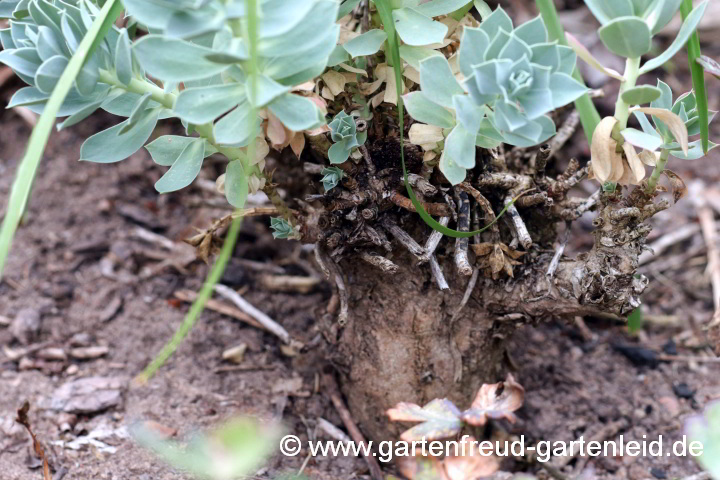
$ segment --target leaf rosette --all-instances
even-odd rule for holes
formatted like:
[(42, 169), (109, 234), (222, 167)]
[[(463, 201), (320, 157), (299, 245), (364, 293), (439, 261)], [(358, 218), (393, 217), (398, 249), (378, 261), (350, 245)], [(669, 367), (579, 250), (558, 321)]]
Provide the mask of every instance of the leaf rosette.
[(465, 28), (458, 53), (459, 82), (445, 57), (432, 56), (421, 61), (419, 70), (421, 90), (404, 96), (407, 111), (417, 120), (443, 129), (447, 132), (439, 168), (453, 185), (463, 181), (467, 171), (475, 166), (475, 145), (490, 149), (503, 142), (522, 147), (528, 147), (542, 143), (556, 133), (555, 124), (546, 114), (574, 101), (587, 92), (587, 88), (571, 77), (576, 61), (576, 55), (571, 48), (548, 41), (548, 33), (542, 18), (538, 17), (516, 28), (505, 11), (499, 7), (476, 28)]
[(329, 161), (333, 164), (339, 164), (345, 162), (349, 157), (353, 148), (363, 145), (367, 138), (367, 132), (357, 132), (357, 126), (354, 117), (347, 115), (344, 111), (340, 111), (334, 118), (329, 125), (332, 140), (334, 143), (330, 148), (328, 152)]

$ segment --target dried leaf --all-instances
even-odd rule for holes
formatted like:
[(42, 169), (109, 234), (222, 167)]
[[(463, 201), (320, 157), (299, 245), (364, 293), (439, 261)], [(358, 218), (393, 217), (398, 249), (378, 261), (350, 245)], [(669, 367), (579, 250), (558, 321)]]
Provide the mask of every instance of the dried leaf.
[(502, 250), (498, 244), (495, 244), (493, 250), (488, 259), (491, 271), (494, 278), (497, 273), (503, 270), (504, 262), (504, 256)]
[(599, 182), (603, 183), (612, 178), (617, 171), (615, 168), (617, 160), (615, 157), (619, 157), (615, 150), (616, 146), (616, 142), (611, 137), (612, 131), (618, 120), (610, 116), (604, 118), (598, 125), (594, 132), (591, 147), (592, 169), (594, 175)]
[(446, 457), (441, 463), (445, 474), (445, 478), (449, 480), (477, 480), (491, 475), (499, 470), (500, 464), (499, 459), (494, 456), (486, 456), (479, 450), (477, 441), (472, 437), (466, 436), (459, 442), (459, 452), (466, 455), (450, 456)]
[(638, 111), (659, 118), (669, 129), (679, 144), (680, 144), (684, 154), (687, 155), (689, 147), (688, 135), (688, 131), (684, 121), (677, 115), (671, 111), (661, 108), (643, 107), (641, 108), (633, 109), (633, 111)]
[(645, 167), (643, 163), (640, 159), (633, 145), (632, 145), (627, 141), (623, 143), (623, 150), (625, 154), (629, 168), (632, 173), (634, 177), (634, 183), (638, 183), (642, 181), (645, 176)]
[(459, 433), (463, 425), (460, 419), (460, 411), (452, 402), (446, 399), (435, 399), (423, 407), (410, 403), (400, 403), (386, 412), (391, 421), (410, 422), (424, 422), (406, 431), (401, 435), (402, 439), (409, 442), (424, 439), (429, 441), (451, 437)]
[(438, 459), (411, 455), (398, 457), (396, 461), (397, 466), (401, 474), (406, 478), (410, 480), (445, 480), (441, 463)]
[(497, 419), (504, 418), (514, 423), (516, 416), (512, 413), (520, 408), (524, 401), (524, 389), (520, 384), (516, 382), (512, 375), (508, 374), (507, 378), (504, 382), (500, 382), (495, 384), (484, 384), (480, 389), (470, 408), (462, 413), (461, 418), (470, 425), (481, 426), (485, 425), (489, 419)]
[(670, 170), (666, 169), (662, 172), (668, 179), (671, 185), (674, 202), (676, 203), (688, 194), (688, 190), (683, 180), (674, 172)]
[(477, 255), (482, 256), (488, 255), (494, 248), (494, 244), (487, 242), (483, 242), (485, 243), (474, 244), (470, 246)]
[(569, 33), (566, 33), (567, 40), (570, 47), (574, 50), (578, 57), (579, 57), (589, 65), (608, 76), (623, 82), (625, 81), (623, 75), (614, 70), (604, 66), (594, 57), (590, 51), (577, 40), (574, 36)]
[(415, 145), (435, 144), (444, 140), (443, 129), (440, 127), (419, 123), (415, 123), (410, 127), (409, 134), (409, 141)]
[[(277, 117), (268, 110), (267, 115), (267, 119), (266, 134), (274, 148), (282, 145), (287, 141), (286, 129)], [(275, 149), (279, 150), (282, 148), (277, 148)]]
[(701, 56), (695, 61), (702, 66), (705, 71), (711, 74), (720, 80), (720, 64), (716, 61), (706, 56)]
[(325, 73), (321, 77), (325, 84), (330, 90), (334, 96), (338, 95), (344, 91), (345, 83), (346, 83), (345, 78), (342, 74), (333, 70), (329, 70)]
[(296, 156), (299, 159), (303, 150), (305, 146), (305, 137), (303, 133), (299, 132), (295, 132), (289, 144), (293, 152)]
[(646, 165), (654, 167), (657, 163), (658, 157), (659, 159), (660, 152), (651, 152), (647, 150), (643, 150), (639, 155), (640, 160)]
[(355, 67), (353, 67), (345, 63), (338, 64), (338, 66), (341, 67), (349, 72), (362, 75), (366, 77), (368, 76), (366, 71)]
[(25, 427), (31, 437), (33, 445), (33, 449), (38, 458), (42, 460), (43, 468), (43, 480), (52, 480), (52, 478), (48, 461), (45, 455), (44, 449), (42, 445), (38, 440), (33, 432), (29, 421), (28, 414), (30, 406), (27, 400), (17, 412), (16, 422)]

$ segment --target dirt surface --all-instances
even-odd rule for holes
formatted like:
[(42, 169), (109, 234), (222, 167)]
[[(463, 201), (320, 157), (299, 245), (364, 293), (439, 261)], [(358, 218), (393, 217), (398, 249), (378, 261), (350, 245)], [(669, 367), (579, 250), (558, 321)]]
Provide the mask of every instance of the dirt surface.
[[(174, 297), (175, 291), (198, 290), (208, 269), (201, 261), (182, 262), (161, 244), (139, 238), (136, 228), (164, 236), (186, 255), (180, 240), (228, 211), (212, 188), (192, 187), (178, 195), (157, 196), (152, 186), (162, 173), (143, 151), (116, 165), (76, 163), (81, 139), (111, 124), (110, 116), (101, 116), (54, 136), (41, 167), (25, 222), (19, 230), (0, 290), (0, 320), (38, 314), (41, 328), (27, 331), (29, 347), (57, 348), (107, 347), (107, 355), (91, 359), (52, 360), (40, 358), (39, 350), (14, 358), (23, 348), (13, 328), (0, 323), (0, 437), (0, 476), (4, 480), (37, 480), (43, 476), (31, 453), (27, 434), (12, 420), (25, 399), (31, 403), (30, 417), (37, 435), (46, 445), (55, 471), (66, 471), (65, 480), (110, 479), (168, 480), (186, 478), (136, 445), (127, 435), (127, 427), (138, 421), (155, 421), (183, 438), (238, 414), (282, 419), (288, 431), (306, 440), (320, 416), (343, 429), (343, 424), (322, 388), (316, 389), (318, 376), (326, 371), (322, 345), (299, 356), (283, 350), (277, 338), (218, 313), (206, 311), (186, 341), (147, 386), (135, 387), (128, 382), (149, 363), (181, 323), (188, 304)], [(508, 355), (518, 381), (526, 388), (525, 404), (510, 432), (537, 440), (574, 440), (583, 435), (603, 440), (665, 436), (666, 442), (681, 438), (683, 420), (720, 396), (720, 364), (689, 361), (641, 365), (619, 350), (632, 346), (696, 357), (708, 351), (701, 326), (712, 316), (712, 293), (706, 272), (706, 251), (700, 229), (671, 245), (641, 269), (652, 281), (644, 297), (646, 322), (639, 335), (629, 335), (623, 322), (613, 319), (550, 320), (515, 333)], [(281, 267), (288, 274), (310, 276), (317, 274), (308, 251), (290, 242), (273, 242), (263, 220), (245, 223), (232, 265), (222, 282), (243, 292), (244, 298), (286, 327), (293, 337), (309, 345), (318, 337), (331, 290), (325, 282), (307, 294), (272, 292), (261, 286), (260, 276)], [(667, 457), (659, 458), (570, 459), (564, 473), (571, 477), (616, 479), (681, 478), (699, 470), (690, 458)], [(720, 198), (711, 186), (720, 179), (720, 157), (716, 153), (701, 161), (671, 165), (691, 186), (691, 196), (655, 218), (651, 243), (683, 227), (697, 225), (697, 198)], [(98, 413), (64, 414), (51, 408), (61, 385), (87, 377), (107, 377), (120, 381), (122, 402)], [(14, 112), (0, 112), (0, 212), (4, 211), (12, 177), (31, 130)], [(312, 479), (368, 477), (367, 465), (359, 458), (311, 458), (303, 471)], [(270, 478), (283, 471), (297, 472), (305, 459), (306, 451), (294, 458), (275, 456), (257, 477)], [(588, 247), (592, 215), (587, 215), (573, 225), (568, 256)], [(224, 350), (242, 343), (248, 346), (243, 360), (237, 367), (221, 358)], [(548, 474), (536, 464), (506, 461), (503, 469), (530, 471), (545, 479)], [(580, 138), (559, 156), (558, 163), (587, 153)], [(717, 82), (710, 81), (713, 106), (718, 110)], [(688, 83), (681, 71), (669, 79), (680, 85)], [(242, 259), (261, 263), (263, 271), (252, 270)], [(207, 185), (215, 178), (210, 165), (203, 174)], [(98, 443), (71, 447), (91, 435)], [(600, 101), (609, 109), (614, 98)]]

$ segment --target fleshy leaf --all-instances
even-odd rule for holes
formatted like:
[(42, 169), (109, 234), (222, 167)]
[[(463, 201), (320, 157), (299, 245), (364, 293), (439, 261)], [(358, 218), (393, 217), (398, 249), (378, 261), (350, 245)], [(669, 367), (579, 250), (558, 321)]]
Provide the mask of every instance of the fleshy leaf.
[(589, 65), (608, 76), (621, 81), (624, 81), (624, 76), (615, 70), (603, 66), (591, 53), (588, 49), (577, 40), (574, 36), (566, 32), (566, 36), (568, 43), (578, 56)]
[(182, 119), (188, 122), (196, 124), (203, 124), (214, 120), (230, 110), (240, 103), (245, 99), (245, 86), (241, 84), (226, 84), (216, 86), (187, 88), (180, 93), (175, 101), (174, 112)]
[(225, 182), (224, 188), (226, 197), (229, 203), (236, 208), (242, 208), (245, 204), (249, 192), (248, 177), (244, 171), (241, 160), (234, 160), (229, 162), (226, 169)]
[(475, 143), (476, 133), (467, 131), (462, 125), (457, 125), (450, 133), (445, 140), (445, 146), (443, 154), (453, 160), (459, 166), (465, 169), (471, 169), (475, 167)]
[(275, 100), (268, 107), (273, 114), (289, 129), (295, 131), (301, 131), (314, 128), (324, 124), (324, 119), (322, 114), (313, 102), (307, 98), (292, 94), (286, 93)]
[(663, 144), (663, 140), (657, 136), (643, 132), (633, 128), (628, 128), (620, 132), (627, 142), (635, 146), (651, 151), (651, 152), (656, 150)]
[(166, 193), (179, 190), (186, 187), (192, 183), (199, 173), (204, 159), (204, 140), (199, 138), (195, 138), (185, 147), (178, 157), (173, 163), (171, 167), (155, 184), (155, 189), (160, 193)]
[(636, 17), (625, 16), (613, 19), (598, 30), (598, 35), (606, 47), (611, 51), (616, 54), (626, 58), (637, 58), (649, 52), (651, 48), (651, 32), (646, 22)]
[(683, 152), (686, 154), (688, 153), (688, 130), (683, 120), (679, 116), (668, 110), (649, 107), (639, 108), (636, 111), (643, 113), (652, 115), (660, 120), (667, 127), (681, 147)]
[(343, 47), (350, 55), (352, 57), (356, 57), (376, 54), (387, 39), (387, 35), (383, 30), (377, 29), (373, 29), (346, 42)]
[(159, 35), (150, 34), (143, 37), (134, 44), (133, 50), (139, 62), (146, 71), (151, 75), (165, 81), (181, 82), (191, 80), (197, 80), (215, 75), (227, 69), (228, 65), (215, 63), (205, 58), (214, 52), (210, 49), (183, 40), (170, 38)]
[(663, 92), (659, 88), (648, 85), (642, 85), (627, 90), (622, 93), (622, 100), (629, 105), (638, 105), (650, 103), (661, 97)]
[(82, 144), (80, 155), (80, 160), (101, 163), (111, 163), (120, 161), (125, 159), (141, 148), (149, 138), (156, 126), (159, 114), (157, 110), (148, 110), (144, 116), (129, 130), (122, 134), (118, 134), (124, 127), (127, 121), (93, 135)]
[(453, 75), (448, 62), (443, 56), (434, 56), (423, 60), (420, 64), (420, 77), (423, 94), (431, 101), (448, 108), (453, 108), (453, 102), (452, 97), (459, 94), (461, 95), (465, 93)]
[(393, 10), (392, 14), (395, 22), (395, 29), (402, 40), (409, 45), (416, 46), (420, 46), (443, 42), (448, 30), (447, 26), (439, 22), (434, 21), (426, 16), (411, 8), (400, 8), (402, 9)]
[(429, 100), (422, 92), (416, 91), (403, 96), (404, 103), (410, 115), (417, 121), (445, 128), (452, 128), (455, 124), (455, 120), (450, 112), (445, 108)]

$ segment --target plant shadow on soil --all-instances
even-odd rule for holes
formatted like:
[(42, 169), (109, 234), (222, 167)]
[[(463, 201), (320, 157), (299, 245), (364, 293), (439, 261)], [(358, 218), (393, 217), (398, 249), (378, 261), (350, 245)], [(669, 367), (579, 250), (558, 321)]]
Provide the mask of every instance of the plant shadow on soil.
[[(68, 417), (48, 408), (57, 388), (70, 380), (92, 376), (129, 378), (140, 372), (171, 336), (188, 307), (172, 297), (178, 289), (198, 290), (208, 269), (202, 262), (192, 262), (183, 273), (170, 266), (141, 279), (142, 268), (160, 263), (158, 248), (132, 236), (132, 230), (139, 226), (177, 241), (193, 233), (189, 226), (201, 226), (227, 212), (211, 205), (218, 195), (193, 187), (179, 195), (157, 196), (152, 186), (162, 173), (143, 151), (116, 165), (75, 164), (81, 139), (110, 123), (108, 115), (53, 136), (35, 186), (26, 222), (18, 232), (0, 292), (0, 314), (11, 319), (26, 307), (38, 311), (43, 319), (37, 342), (50, 342), (62, 347), (82, 337), (87, 344), (109, 346), (107, 356), (87, 361), (12, 362), (0, 355), (0, 471), (5, 480), (37, 479), (42, 475), (30, 457), (26, 434), (13, 425), (14, 412), (28, 399), (32, 405), (31, 418), (37, 435), (47, 446), (54, 466), (68, 469), (65, 479), (118, 479), (165, 480), (185, 478), (120, 434), (99, 439), (117, 450), (111, 454), (87, 445), (73, 451), (55, 442), (74, 440), (104, 425), (115, 431), (138, 420), (151, 420), (177, 431), (178, 439), (239, 414), (282, 419), (288, 431), (305, 439), (319, 416), (342, 428), (342, 422), (322, 389), (316, 390), (316, 375), (323, 373), (322, 347), (298, 356), (285, 356), (276, 338), (221, 315), (207, 310), (186, 341), (146, 387), (124, 389), (122, 405), (96, 414)], [(586, 318), (592, 337), (571, 321), (550, 320), (517, 332), (509, 351), (518, 381), (527, 389), (526, 402), (512, 431), (539, 440), (572, 440), (597, 436), (608, 424), (622, 425), (607, 440), (621, 433), (628, 439), (681, 438), (683, 419), (720, 395), (718, 364), (664, 363), (655, 368), (636, 366), (610, 346), (615, 341), (638, 343), (619, 322)], [(319, 333), (320, 320), (331, 293), (327, 284), (308, 294), (271, 293), (258, 285), (257, 274), (232, 264), (223, 282), (246, 289), (244, 297), (286, 327), (293, 336), (307, 343)], [(599, 478), (680, 478), (699, 470), (690, 458), (627, 458), (574, 459)], [(299, 246), (286, 241), (273, 241), (263, 220), (245, 223), (235, 257), (265, 262), (280, 262)], [(12, 176), (29, 134), (28, 127), (9, 111), (1, 111), (0, 203), (7, 200)], [(311, 478), (351, 478), (368, 474), (361, 458), (311, 458), (304, 471)], [(675, 305), (672, 313), (680, 318), (673, 327), (648, 325), (641, 345), (659, 350), (667, 341), (691, 331), (690, 319), (683, 316), (683, 305)], [(300, 469), (305, 454), (292, 458), (273, 456), (263, 477)], [(241, 370), (231, 370), (221, 357), (223, 351), (242, 342), (248, 345)], [(0, 327), (0, 345), (16, 348), (9, 328)], [(677, 396), (680, 383), (695, 392), (691, 399)], [(284, 266), (289, 273), (306, 274), (298, 263)], [(537, 470), (508, 460), (504, 468)], [(687, 299), (694, 310), (699, 300)]]

